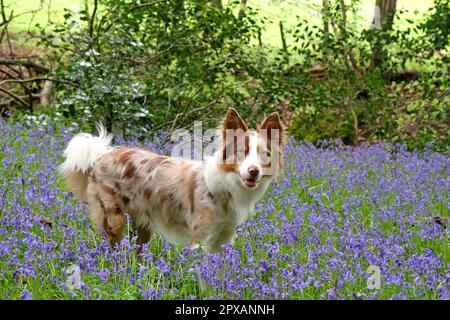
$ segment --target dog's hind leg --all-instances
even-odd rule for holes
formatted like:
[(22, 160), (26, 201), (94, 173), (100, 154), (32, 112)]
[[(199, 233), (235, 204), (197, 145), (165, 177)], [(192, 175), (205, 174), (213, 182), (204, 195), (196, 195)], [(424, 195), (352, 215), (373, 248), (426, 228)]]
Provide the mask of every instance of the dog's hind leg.
[(102, 201), (99, 196), (97, 184), (89, 183), (87, 189), (87, 202), (89, 206), (90, 216), (94, 228), (97, 232), (101, 233), (104, 231), (105, 207)]
[(124, 213), (122, 209), (118, 207), (114, 207), (105, 210), (104, 224), (104, 228), (107, 234), (109, 243), (113, 246), (121, 240), (126, 221)]
[(88, 184), (88, 199), (91, 215), (91, 219), (93, 222), (94, 226), (97, 231), (105, 231), (110, 244), (113, 245), (121, 240), (126, 221), (123, 207), (120, 201), (115, 201), (117, 200), (113, 193), (102, 190), (101, 186), (94, 184)]

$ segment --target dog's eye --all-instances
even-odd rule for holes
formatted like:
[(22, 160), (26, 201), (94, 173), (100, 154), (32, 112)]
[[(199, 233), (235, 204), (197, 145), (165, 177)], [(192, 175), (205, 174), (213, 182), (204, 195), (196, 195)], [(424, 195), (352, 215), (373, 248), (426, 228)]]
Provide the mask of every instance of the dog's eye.
[(271, 153), (268, 149), (267, 151), (264, 151), (260, 153), (260, 157), (265, 158), (269, 158), (271, 157)]
[(239, 156), (243, 156), (245, 153), (245, 151), (241, 149), (237, 150), (237, 155)]

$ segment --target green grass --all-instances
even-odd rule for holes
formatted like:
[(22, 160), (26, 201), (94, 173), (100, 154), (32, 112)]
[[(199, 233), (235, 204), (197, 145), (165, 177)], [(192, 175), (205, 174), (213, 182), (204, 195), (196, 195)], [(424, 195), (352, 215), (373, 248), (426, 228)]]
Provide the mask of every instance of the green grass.
[(21, 31), (36, 30), (34, 26), (37, 22), (42, 26), (47, 25), (49, 21), (63, 21), (64, 7), (74, 11), (79, 11), (83, 4), (84, 0), (6, 0), (5, 3), (7, 13), (13, 11), (15, 15), (19, 15), (10, 26), (11, 30), (16, 31)]

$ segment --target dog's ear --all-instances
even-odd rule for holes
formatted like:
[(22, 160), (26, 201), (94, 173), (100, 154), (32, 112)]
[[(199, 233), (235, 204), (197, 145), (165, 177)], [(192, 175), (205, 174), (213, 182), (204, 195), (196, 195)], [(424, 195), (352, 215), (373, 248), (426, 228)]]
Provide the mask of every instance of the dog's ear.
[(228, 130), (236, 130), (240, 129), (244, 131), (245, 132), (249, 129), (238, 113), (234, 108), (229, 108), (225, 117), (223, 121), (222, 122), (222, 132), (224, 136), (227, 129)]
[[(273, 113), (266, 117), (262, 122), (258, 129), (258, 132), (261, 132), (262, 130), (266, 130), (267, 137), (270, 141), (272, 138), (272, 134), (274, 133), (278, 135), (279, 140), (280, 144), (283, 144), (285, 140), (285, 136), (284, 127), (282, 123), (278, 112), (273, 112)], [(273, 132), (272, 130), (277, 130)]]

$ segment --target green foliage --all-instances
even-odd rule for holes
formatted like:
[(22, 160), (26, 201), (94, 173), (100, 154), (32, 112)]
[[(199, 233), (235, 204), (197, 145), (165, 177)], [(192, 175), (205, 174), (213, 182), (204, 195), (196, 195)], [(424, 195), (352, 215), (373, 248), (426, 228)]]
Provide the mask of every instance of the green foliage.
[[(264, 113), (279, 109), (289, 126), (289, 133), (298, 138), (313, 141), (340, 137), (345, 143), (354, 144), (383, 140), (406, 141), (410, 147), (421, 147), (432, 141), (436, 146), (445, 146), (448, 142), (450, 67), (449, 26), (449, 0), (435, 0), (433, 7), (422, 17), (407, 19), (410, 15), (404, 10), (398, 10), (393, 18), (377, 27), (363, 27), (359, 19), (360, 0), (329, 0), (327, 11), (318, 5), (322, 20), (298, 18), (297, 27), (286, 30), (287, 47), (282, 49), (256, 44), (259, 34), (270, 21), (248, 5), (242, 18), (238, 14), (240, 1), (231, 1), (221, 7), (214, 6), (211, 1), (176, 0), (172, 1), (140, 2), (129, 0), (99, 0), (96, 8), (92, 0), (79, 14), (66, 9), (63, 23), (53, 23), (51, 31), (42, 29), (40, 43), (46, 47), (55, 63), (55, 76), (75, 84), (71, 86), (56, 84), (57, 97), (52, 106), (42, 111), (58, 121), (79, 122), (87, 131), (97, 120), (105, 123), (107, 128), (124, 136), (136, 134), (142, 138), (153, 132), (191, 126), (194, 120), (203, 120), (204, 127), (215, 126), (228, 107), (233, 106), (256, 125)], [(33, 116), (29, 120), (46, 121), (41, 115)]]
[(236, 1), (221, 9), (202, 1), (168, 1), (146, 6), (123, 0), (100, 0), (96, 16), (93, 9), (81, 11), (79, 19), (71, 12), (66, 10), (64, 25), (56, 25), (52, 33), (43, 33), (43, 44), (54, 49), (54, 55), (64, 57), (58, 67), (58, 75), (79, 85), (75, 88), (68, 88), (62, 92), (55, 109), (66, 118), (81, 120), (90, 125), (97, 121), (103, 121), (109, 129), (120, 130), (124, 136), (130, 132), (145, 134), (153, 130), (189, 126), (197, 117), (211, 121), (207, 124), (216, 123), (218, 114), (224, 114), (225, 104), (237, 107), (244, 105), (246, 100), (245, 84), (248, 80), (246, 66), (251, 66), (253, 58), (248, 51), (248, 43), (257, 30), (252, 9), (247, 10), (245, 18), (237, 18), (232, 11), (239, 3)]
[[(294, 111), (290, 132), (298, 138), (315, 141), (336, 137), (340, 137), (345, 143), (357, 144), (364, 141), (376, 141), (380, 140), (405, 141), (412, 147), (422, 147), (431, 142), (438, 146), (448, 145), (449, 98), (448, 94), (450, 67), (448, 42), (441, 41), (449, 30), (444, 28), (448, 1), (436, 1), (434, 8), (422, 21), (416, 22), (409, 20), (401, 28), (394, 23), (392, 28), (383, 27), (363, 30), (348, 17), (355, 9), (359, 1), (350, 1), (344, 11), (340, 8), (341, 1), (330, 1), (329, 12), (324, 18), (324, 23), (328, 22), (329, 28), (327, 33), (323, 25), (314, 25), (307, 21), (301, 21), (293, 32), (296, 40), (294, 50), (302, 59), (302, 66), (307, 67), (319, 63), (320, 77), (310, 70), (310, 74), (316, 77), (309, 77), (307, 72), (295, 72), (297, 78), (290, 80), (298, 94), (292, 94), (289, 104)], [(442, 23), (437, 24), (437, 17), (442, 17)], [(397, 21), (404, 12), (398, 11)], [(410, 68), (417, 65), (419, 70)]]
[(429, 40), (430, 40), (436, 50), (444, 49), (448, 46), (450, 39), (450, 0), (434, 0), (434, 6), (430, 9), (428, 17), (419, 27), (428, 35), (430, 36)]

